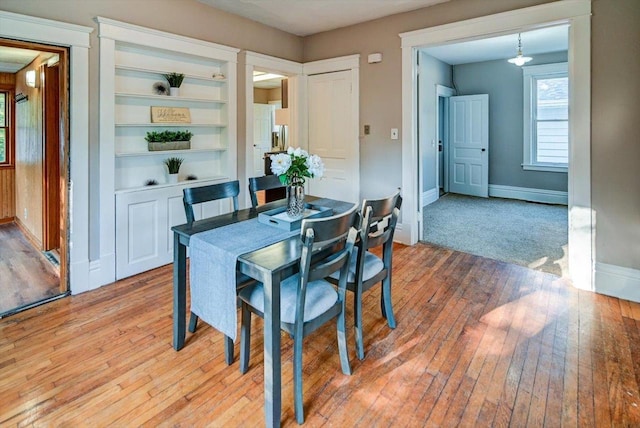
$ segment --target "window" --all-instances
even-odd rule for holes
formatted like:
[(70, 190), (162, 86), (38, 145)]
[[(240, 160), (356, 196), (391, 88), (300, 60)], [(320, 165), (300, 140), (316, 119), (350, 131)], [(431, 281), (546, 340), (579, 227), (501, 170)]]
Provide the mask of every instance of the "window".
[(8, 101), (9, 97), (7, 92), (0, 92), (0, 165), (8, 164), (10, 160), (9, 145), (9, 128)]
[(524, 87), (524, 145), (523, 168), (529, 170), (566, 172), (568, 165), (568, 148), (569, 138), (568, 115), (569, 104), (568, 91), (568, 74), (567, 63), (558, 63), (535, 66), (523, 67)]

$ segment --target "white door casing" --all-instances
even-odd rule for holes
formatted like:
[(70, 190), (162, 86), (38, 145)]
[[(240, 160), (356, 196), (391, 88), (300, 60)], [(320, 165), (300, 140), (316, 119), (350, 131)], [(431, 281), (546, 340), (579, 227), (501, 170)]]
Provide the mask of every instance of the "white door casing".
[(478, 95), (456, 96), (449, 97), (449, 122), (450, 126), (449, 139), (449, 192), (488, 198), (488, 95), (483, 93)]
[(401, 222), (396, 233), (398, 240), (406, 244), (415, 244), (418, 239), (417, 201), (414, 194), (418, 176), (417, 165), (411, 164), (417, 153), (415, 83), (416, 79), (415, 52), (420, 48), (491, 36), (521, 32), (545, 26), (569, 24), (569, 78), (572, 83), (569, 90), (570, 103), (569, 120), (570, 133), (568, 185), (569, 201), (569, 266), (571, 278), (575, 287), (591, 290), (599, 288), (594, 282), (594, 260), (595, 226), (591, 200), (591, 159), (590, 116), (591, 94), (590, 88), (591, 74), (591, 2), (587, 0), (565, 0), (441, 25), (400, 34), (402, 49), (402, 110), (403, 114), (402, 137), (402, 187), (404, 196)]
[(357, 153), (358, 147), (347, 131), (353, 124), (351, 100), (351, 71), (346, 71), (335, 72), (308, 76), (308, 100), (309, 152), (321, 157), (325, 166), (324, 177), (320, 179), (312, 179), (308, 181), (309, 185), (308, 190), (312, 195), (356, 202), (359, 200), (359, 189), (354, 185), (358, 180), (359, 170), (352, 166), (357, 165)]
[(272, 105), (266, 104), (254, 104), (254, 120), (253, 150), (254, 156), (253, 161), (253, 176), (260, 176), (265, 175), (264, 166), (264, 153), (270, 151), (271, 145), (271, 131), (272, 127), (271, 123)]
[(245, 62), (245, 132), (246, 139), (244, 168), (240, 166), (238, 175), (241, 185), (241, 191), (240, 202), (241, 206), (251, 206), (251, 201), (247, 189), (248, 177), (252, 176), (254, 167), (254, 152), (253, 148), (254, 140), (254, 122), (253, 71), (257, 69), (287, 76), (289, 80), (288, 94), (289, 98), (290, 120), (289, 133), (290, 141), (294, 144), (300, 144), (295, 142), (299, 133), (299, 124), (298, 111), (301, 107), (300, 94), (300, 89), (296, 83), (303, 75), (303, 64), (250, 51), (243, 51)]

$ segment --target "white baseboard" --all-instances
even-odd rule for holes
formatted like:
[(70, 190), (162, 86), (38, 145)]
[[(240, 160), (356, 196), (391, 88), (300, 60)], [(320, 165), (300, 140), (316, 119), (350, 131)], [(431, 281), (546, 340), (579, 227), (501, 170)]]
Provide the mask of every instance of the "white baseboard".
[(422, 193), (421, 202), (421, 207), (427, 206), (428, 205), (438, 200), (439, 194), (439, 189), (435, 188)]
[(529, 188), (525, 188), (512, 186), (496, 185), (489, 185), (489, 197), (496, 197), (523, 200), (533, 202), (568, 205), (568, 192)]
[(604, 263), (596, 262), (595, 267), (595, 291), (599, 293), (604, 294), (631, 301), (640, 302), (640, 270), (632, 269)]
[[(89, 285), (85, 291), (92, 290), (101, 287), (101, 286), (115, 282), (115, 255), (111, 254), (111, 255), (101, 257), (100, 259), (91, 261), (89, 265)], [(107, 268), (111, 266), (111, 269)]]
[(398, 242), (407, 245), (411, 245), (411, 237), (409, 232), (410, 228), (411, 227), (403, 227), (403, 223), (398, 223), (395, 230), (394, 235), (394, 242)]

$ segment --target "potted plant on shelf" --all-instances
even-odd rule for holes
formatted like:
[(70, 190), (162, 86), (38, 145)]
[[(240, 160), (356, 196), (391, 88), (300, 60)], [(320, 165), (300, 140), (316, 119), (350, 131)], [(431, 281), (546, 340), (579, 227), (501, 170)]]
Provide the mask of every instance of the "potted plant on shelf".
[(148, 150), (151, 151), (180, 150), (190, 149), (191, 145), (191, 140), (193, 133), (187, 130), (183, 131), (176, 131), (166, 130), (164, 131), (155, 131), (147, 132), (145, 138), (148, 143)]
[(173, 73), (164, 74), (165, 79), (168, 81), (170, 87), (169, 90), (169, 96), (179, 96), (179, 89), (184, 79), (185, 75), (181, 73), (171, 72)]
[(168, 170), (169, 176), (168, 182), (173, 184), (178, 182), (178, 174), (180, 167), (184, 160), (183, 158), (171, 157), (164, 160), (164, 164), (166, 165)]

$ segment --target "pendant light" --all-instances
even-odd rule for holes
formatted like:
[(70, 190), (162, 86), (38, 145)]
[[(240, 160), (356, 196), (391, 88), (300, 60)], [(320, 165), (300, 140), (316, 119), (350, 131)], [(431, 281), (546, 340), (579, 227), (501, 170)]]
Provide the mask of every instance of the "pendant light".
[(517, 66), (521, 66), (528, 62), (532, 60), (532, 58), (530, 57), (523, 56), (522, 52), (521, 35), (519, 32), (518, 37), (518, 46), (517, 53), (516, 57), (509, 59), (508, 58), (508, 62), (516, 65)]

